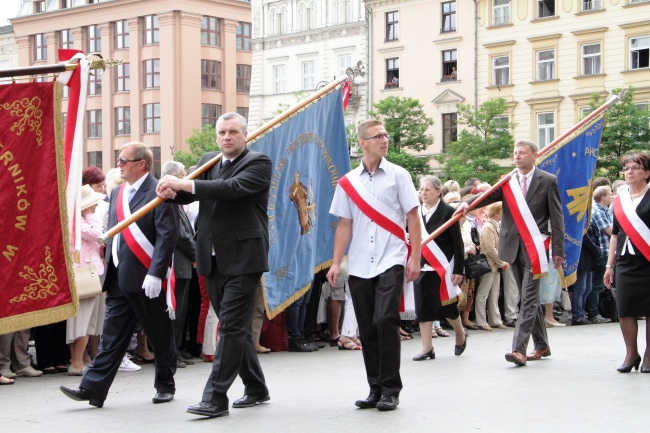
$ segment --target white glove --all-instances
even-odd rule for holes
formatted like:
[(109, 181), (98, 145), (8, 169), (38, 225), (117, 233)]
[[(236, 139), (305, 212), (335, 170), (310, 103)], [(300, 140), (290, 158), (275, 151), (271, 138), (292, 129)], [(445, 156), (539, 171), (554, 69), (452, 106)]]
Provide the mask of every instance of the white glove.
[(144, 289), (146, 297), (153, 299), (159, 296), (161, 289), (161, 279), (155, 276), (150, 275), (146, 275), (142, 287)]

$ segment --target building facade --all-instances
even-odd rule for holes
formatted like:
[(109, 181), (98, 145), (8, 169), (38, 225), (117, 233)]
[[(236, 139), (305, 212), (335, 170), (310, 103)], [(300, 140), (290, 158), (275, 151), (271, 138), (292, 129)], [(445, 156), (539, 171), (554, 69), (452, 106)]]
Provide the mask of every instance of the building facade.
[[(10, 25), (0, 27), (0, 70), (10, 69), (18, 66), (18, 52), (14, 37), (13, 27)], [(0, 84), (10, 82), (10, 79), (0, 79)]]
[[(253, 73), (250, 98), (250, 121), (252, 125), (260, 125), (274, 117), (280, 107), (292, 106), (301, 98), (314, 92), (317, 86), (343, 75), (348, 68), (362, 67), (365, 75), (368, 63), (367, 47), (368, 37), (365, 9), (361, 0), (253, 0), (251, 4), (253, 16)], [(346, 124), (354, 123), (365, 119), (368, 108), (366, 76), (357, 76), (353, 83), (354, 87), (351, 100), (346, 113)]]
[(647, 106), (650, 96), (650, 0), (479, 0), (477, 13), (478, 19), (477, 91), (479, 103), (494, 98), (505, 98), (509, 105), (508, 120), (517, 124), (513, 134), (516, 139), (533, 140), (541, 149), (589, 113), (589, 102), (595, 92), (605, 99), (609, 97), (613, 89), (634, 86), (637, 106)]
[[(187, 149), (186, 138), (205, 124), (214, 124), (219, 115), (230, 110), (248, 116), (252, 55), (250, 50), (251, 30), (251, 15), (250, 2), (235, 0), (190, 0), (181, 2), (168, 0), (25, 0), (19, 17), (12, 19), (18, 51), (18, 64), (22, 66), (58, 63), (57, 48), (71, 48), (119, 60), (120, 64), (107, 70), (101, 75), (91, 76), (87, 100), (84, 150), (87, 155), (86, 163), (108, 170), (114, 166), (121, 145), (131, 141), (142, 141), (154, 151), (154, 173), (159, 176), (161, 164), (171, 159), (174, 151)], [(63, 112), (67, 109), (64, 92)]]
[[(375, 103), (389, 96), (408, 97), (417, 99), (423, 104), (425, 113), (435, 122), (428, 131), (434, 138), (434, 144), (420, 154), (430, 156), (444, 151), (449, 143), (456, 140), (457, 132), (456, 103), (475, 104), (476, 99), (475, 88), (475, 2), (450, 0), (368, 0), (367, 5), (370, 15), (371, 37), (370, 41), (371, 87), (371, 102)], [(432, 166), (436, 167), (436, 161), (431, 161)]]

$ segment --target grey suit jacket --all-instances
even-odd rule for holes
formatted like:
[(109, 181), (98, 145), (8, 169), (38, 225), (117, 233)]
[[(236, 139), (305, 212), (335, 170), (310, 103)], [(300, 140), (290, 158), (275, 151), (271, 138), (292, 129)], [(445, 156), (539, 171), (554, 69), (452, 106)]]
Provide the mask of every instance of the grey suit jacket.
[[(269, 245), (267, 209), (272, 170), (271, 160), (264, 154), (246, 149), (220, 174), (221, 161), (195, 181), (195, 195), (180, 190), (174, 202), (185, 204), (200, 199), (196, 238), (197, 260), (197, 273), (206, 276), (212, 272), (212, 249), (214, 248), (216, 262), (220, 272), (228, 276), (268, 271), (268, 255)], [(216, 156), (218, 152), (209, 152), (202, 157), (199, 166)]]
[[(564, 224), (561, 200), (556, 176), (536, 168), (527, 192), (526, 201), (539, 229), (542, 234), (552, 234), (552, 256), (564, 256), (565, 249), (564, 240)], [(499, 239), (499, 258), (510, 263), (514, 263), (519, 247), (521, 238), (507, 203), (503, 198), (502, 189), (497, 189), (478, 205), (479, 207), (503, 200), (503, 211)], [(468, 204), (472, 203), (478, 195), (467, 200)]]

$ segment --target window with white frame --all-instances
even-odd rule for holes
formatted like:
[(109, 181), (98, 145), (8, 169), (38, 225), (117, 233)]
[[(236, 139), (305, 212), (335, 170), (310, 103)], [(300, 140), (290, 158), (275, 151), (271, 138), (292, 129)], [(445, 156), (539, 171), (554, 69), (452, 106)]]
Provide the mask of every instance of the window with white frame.
[(73, 34), (71, 29), (67, 29), (63, 30), (59, 30), (59, 47), (65, 49), (72, 49), (74, 45), (74, 41)]
[(601, 4), (601, 0), (582, 0), (582, 10), (585, 11), (597, 10), (602, 8)]
[(288, 10), (285, 6), (280, 9), (280, 34), (287, 34), (288, 32), (288, 25), (289, 19)]
[(313, 90), (315, 87), (315, 60), (310, 60), (308, 61), (302, 61), (302, 90)]
[(456, 1), (449, 1), (441, 3), (441, 16), (442, 20), (441, 25), (441, 33), (452, 32), (456, 31)]
[(537, 76), (535, 80), (540, 81), (550, 80), (554, 78), (555, 60), (554, 50), (541, 50), (536, 53), (537, 63)]
[(442, 50), (442, 69), (443, 75), (440, 81), (453, 81), (457, 80), (457, 52), (456, 48), (451, 50)]
[(399, 11), (392, 11), (385, 14), (386, 26), (385, 40), (388, 41), (399, 40)]
[(492, 58), (493, 76), (493, 86), (501, 86), (509, 84), (509, 56), (497, 56)]
[(160, 86), (160, 59), (147, 59), (143, 61), (144, 83), (144, 89), (159, 88)]
[(148, 104), (144, 104), (143, 109), (144, 113), (144, 133), (159, 133), (161, 128), (161, 124), (160, 103), (150, 103)]
[(298, 8), (298, 29), (299, 31), (303, 31), (307, 30), (307, 23), (308, 19), (307, 12), (307, 7), (305, 3), (301, 3)]
[(272, 36), (277, 35), (279, 32), (279, 25), (278, 12), (276, 8), (270, 10), (269, 17), (269, 34)]
[(47, 39), (45, 34), (41, 33), (33, 35), (34, 49), (34, 60), (37, 61), (47, 60), (48, 56), (47, 49)]
[(274, 93), (282, 93), (286, 92), (286, 65), (282, 64), (283, 65), (277, 65), (273, 66), (273, 85)]
[(130, 91), (130, 63), (122, 63), (115, 66), (115, 72), (116, 81), (115, 86), (115, 92), (126, 92)]
[(159, 44), (159, 21), (157, 15), (148, 15), (143, 18), (143, 41), (144, 45)]
[(97, 53), (101, 52), (101, 33), (98, 25), (91, 25), (86, 27), (87, 33), (87, 47), (88, 53)]
[(337, 76), (341, 76), (345, 74), (346, 70), (351, 67), (352, 67), (352, 54), (340, 54), (342, 55), (338, 55), (337, 59), (338, 71)]
[(317, 3), (314, 1), (309, 4), (308, 15), (309, 22), (308, 23), (308, 27), (309, 29), (313, 29), (317, 27)]
[(399, 63), (399, 58), (387, 58), (386, 61), (386, 83), (385, 88), (395, 87), (399, 87), (399, 82), (400, 74), (399, 67), (400, 61)]
[(507, 24), (510, 22), (510, 0), (493, 0), (492, 19), (492, 25), (495, 26)]
[(580, 112), (580, 119), (584, 119), (586, 117), (593, 111), (591, 107), (581, 107)]
[(554, 112), (538, 112), (537, 115), (537, 144), (540, 149), (544, 147), (550, 143), (554, 137)]
[(630, 69), (634, 70), (638, 69), (642, 69), (650, 67), (650, 36), (639, 36), (630, 38)]
[(582, 66), (582, 75), (593, 75), (601, 73), (601, 51), (599, 42), (592, 44), (586, 44), (581, 46)]
[(555, 16), (555, 0), (537, 0), (537, 18), (544, 18), (548, 17)]
[(122, 49), (130, 47), (130, 43), (129, 26), (127, 20), (119, 20), (114, 23), (114, 45), (115, 49)]
[(114, 111), (115, 113), (115, 135), (119, 136), (124, 135), (130, 135), (131, 131), (130, 114), (130, 107), (126, 106), (122, 106), (118, 107), (115, 107)]

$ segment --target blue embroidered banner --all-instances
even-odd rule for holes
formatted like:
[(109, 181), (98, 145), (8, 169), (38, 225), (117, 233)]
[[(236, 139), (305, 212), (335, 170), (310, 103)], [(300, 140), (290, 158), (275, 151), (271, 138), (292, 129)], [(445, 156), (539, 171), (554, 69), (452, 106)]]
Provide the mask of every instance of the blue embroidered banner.
[(273, 161), (273, 172), (268, 205), (270, 247), (269, 256), (269, 272), (264, 274), (264, 297), (269, 318), (273, 318), (309, 290), (315, 273), (331, 264), (334, 234), (337, 219), (329, 214), (329, 207), (339, 178), (350, 170), (350, 161), (345, 129), (341, 92), (338, 88), (291, 117), (282, 124), (249, 145), (250, 149), (266, 153)]
[(557, 176), (562, 203), (565, 227), (565, 261), (563, 265), (563, 272), (559, 275), (563, 281), (563, 287), (573, 284), (576, 279), (576, 273), (580, 255), (583, 234), (589, 221), (592, 198), (592, 180), (595, 170), (604, 121), (604, 111), (578, 130), (575, 137), (560, 143), (540, 159), (537, 166), (541, 169)]

